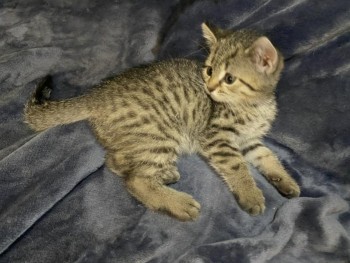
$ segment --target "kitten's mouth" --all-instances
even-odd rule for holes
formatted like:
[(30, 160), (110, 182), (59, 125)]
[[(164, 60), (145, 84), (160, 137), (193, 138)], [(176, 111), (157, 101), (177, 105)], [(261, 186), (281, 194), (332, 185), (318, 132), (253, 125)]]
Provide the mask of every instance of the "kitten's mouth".
[(210, 95), (212, 96), (217, 94), (221, 92), (218, 91), (217, 93), (217, 89), (211, 89), (213, 90), (206, 88), (206, 92)]
[(206, 89), (206, 92), (209, 96), (210, 98), (217, 102), (220, 102), (220, 98), (218, 97), (218, 93), (214, 91), (216, 91), (216, 89), (210, 91), (207, 87)]
[(211, 92), (206, 88), (205, 90), (208, 96), (212, 97), (213, 96), (213, 92)]
[(205, 90), (208, 95), (210, 95), (216, 90), (210, 90), (206, 84), (205, 86)]

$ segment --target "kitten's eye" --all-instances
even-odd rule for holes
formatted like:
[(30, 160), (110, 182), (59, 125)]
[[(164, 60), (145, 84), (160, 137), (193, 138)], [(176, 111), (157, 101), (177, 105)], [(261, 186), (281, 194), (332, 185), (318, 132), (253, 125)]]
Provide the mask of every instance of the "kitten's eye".
[(212, 67), (208, 66), (206, 72), (208, 76), (211, 76), (212, 74)]
[(235, 81), (235, 77), (234, 77), (230, 74), (228, 73), (226, 74), (224, 79), (226, 83), (230, 85), (231, 84)]

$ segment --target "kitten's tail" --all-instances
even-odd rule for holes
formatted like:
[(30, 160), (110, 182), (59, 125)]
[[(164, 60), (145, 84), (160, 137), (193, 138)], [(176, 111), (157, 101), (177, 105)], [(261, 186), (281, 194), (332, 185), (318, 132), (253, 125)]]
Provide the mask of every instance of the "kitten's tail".
[(59, 101), (51, 101), (50, 96), (52, 89), (52, 80), (51, 76), (48, 76), (39, 83), (31, 98), (26, 105), (24, 113), (25, 121), (34, 131), (41, 131), (58, 125), (71, 123), (86, 119), (91, 115), (91, 109), (89, 110), (87, 106), (88, 101), (86, 97), (80, 97)]

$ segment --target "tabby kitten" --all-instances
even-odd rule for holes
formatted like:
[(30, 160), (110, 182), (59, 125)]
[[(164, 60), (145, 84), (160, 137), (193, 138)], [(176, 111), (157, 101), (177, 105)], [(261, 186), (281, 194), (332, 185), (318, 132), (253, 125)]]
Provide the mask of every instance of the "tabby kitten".
[(198, 153), (207, 159), (209, 163), (223, 179), (243, 209), (253, 215), (261, 214), (265, 208), (263, 195), (248, 171), (247, 161), (255, 166), (277, 189), (280, 193), (288, 197), (297, 197), (300, 192), (298, 185), (287, 173), (273, 153), (260, 140), (267, 132), (276, 114), (276, 105), (274, 91), (283, 67), (283, 58), (267, 38), (249, 30), (232, 31), (217, 29), (202, 23), (203, 34), (210, 49), (210, 53), (204, 65), (196, 61), (181, 59), (159, 62), (140, 68), (133, 68), (115, 77), (104, 82), (85, 95), (61, 101), (49, 100), (50, 86), (50, 79), (46, 79), (37, 89), (25, 109), (25, 118), (30, 127), (37, 131), (86, 119), (91, 125), (98, 139), (107, 151), (106, 164), (110, 170), (122, 177), (129, 192), (147, 207), (157, 211), (164, 212), (180, 220), (194, 220), (200, 213), (200, 204), (188, 194), (174, 190), (166, 185), (179, 181), (180, 175), (175, 164), (181, 153)]

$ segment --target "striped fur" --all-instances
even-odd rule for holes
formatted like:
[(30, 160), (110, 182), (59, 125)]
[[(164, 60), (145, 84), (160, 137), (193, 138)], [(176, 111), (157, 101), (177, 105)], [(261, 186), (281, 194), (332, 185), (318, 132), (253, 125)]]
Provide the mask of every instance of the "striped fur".
[[(175, 190), (166, 185), (178, 181), (180, 176), (176, 168), (177, 157), (184, 153), (198, 153), (205, 157), (227, 184), (242, 208), (251, 214), (255, 215), (264, 212), (264, 197), (249, 173), (247, 161), (255, 165), (282, 194), (290, 197), (299, 195), (299, 188), (286, 172), (277, 159), (261, 142), (261, 138), (266, 134), (276, 113), (276, 107), (273, 93), (283, 66), (281, 56), (256, 67), (257, 56), (251, 48), (262, 44), (271, 45), (255, 33), (243, 30), (235, 32), (220, 30), (220, 35), (203, 24), (203, 34), (209, 41), (210, 53), (204, 67), (199, 62), (183, 59), (159, 62), (140, 68), (134, 68), (104, 82), (83, 96), (61, 101), (53, 101), (49, 99), (50, 81), (43, 81), (25, 108), (25, 121), (37, 132), (59, 125), (86, 119), (91, 125), (98, 139), (107, 151), (106, 164), (110, 170), (124, 178), (126, 187), (132, 195), (146, 206), (154, 210), (166, 213), (180, 220), (193, 220), (199, 215), (200, 205), (189, 195)], [(278, 54), (270, 51), (271, 56)], [(205, 70), (210, 66), (212, 70)]]

